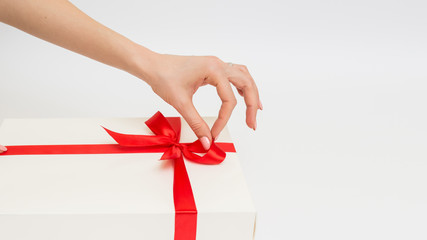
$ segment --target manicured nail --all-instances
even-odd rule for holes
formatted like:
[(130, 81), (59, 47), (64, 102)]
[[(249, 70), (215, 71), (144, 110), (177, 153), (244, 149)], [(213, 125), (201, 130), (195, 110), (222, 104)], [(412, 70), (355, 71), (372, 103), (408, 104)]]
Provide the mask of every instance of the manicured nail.
[(260, 110), (263, 110), (263, 106), (261, 100), (259, 101), (260, 105), (259, 108), (260, 106)]
[(3, 146), (0, 145), (0, 151), (4, 152), (7, 151), (7, 148)]
[(205, 136), (201, 138), (200, 137), (200, 141), (202, 145), (205, 150), (209, 150), (210, 148), (210, 143), (209, 139)]

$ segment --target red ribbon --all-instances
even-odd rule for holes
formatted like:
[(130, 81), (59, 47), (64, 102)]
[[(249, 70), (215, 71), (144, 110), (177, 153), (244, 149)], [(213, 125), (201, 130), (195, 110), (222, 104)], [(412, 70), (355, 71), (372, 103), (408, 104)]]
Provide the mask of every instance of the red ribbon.
[[(48, 154), (99, 154), (122, 153), (141, 153), (164, 152), (160, 160), (174, 160), (174, 174), (173, 191), (175, 210), (175, 240), (196, 240), (197, 218), (197, 210), (191, 186), (185, 165), (183, 157), (194, 162), (205, 164), (219, 164), (224, 160), (226, 155), (225, 151), (230, 152), (236, 152), (233, 143), (217, 143), (213, 142), (210, 149), (206, 151), (198, 139), (192, 143), (180, 143), (181, 123), (179, 117), (171, 117), (165, 118), (159, 111), (155, 115), (145, 122), (155, 135), (133, 135), (117, 133), (108, 129), (104, 128), (107, 132), (118, 144), (96, 144), (74, 145), (38, 145), (16, 146), (7, 146), (8, 150), (0, 155), (25, 155)], [(202, 157), (195, 153), (205, 153)]]

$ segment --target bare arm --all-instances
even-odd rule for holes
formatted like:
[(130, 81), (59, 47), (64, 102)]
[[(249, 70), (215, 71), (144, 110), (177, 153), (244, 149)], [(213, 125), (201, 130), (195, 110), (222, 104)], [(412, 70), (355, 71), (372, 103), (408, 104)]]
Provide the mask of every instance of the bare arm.
[[(208, 56), (180, 56), (161, 54), (156, 53), (132, 41), (95, 21), (66, 0), (0, 0), (0, 21), (15, 27), (37, 37), (98, 61), (128, 72), (147, 82), (152, 88), (154, 92), (171, 105), (181, 114), (207, 149), (213, 138), (217, 137), (226, 124), (236, 104), (236, 99), (231, 88), (232, 83), (238, 90), (239, 94), (243, 96), (247, 105), (246, 122), (249, 127), (255, 130), (256, 126), (256, 114), (258, 109), (262, 109), (256, 85), (245, 66), (236, 64), (232, 65), (224, 63), (219, 58)], [(199, 114), (192, 103), (192, 97), (199, 87), (208, 84), (215, 86), (222, 103), (217, 119), (211, 131)], [(0, 147), (0, 153), (5, 150)]]
[(137, 44), (99, 23), (85, 14), (68, 1), (64, 0), (0, 0), (0, 21), (15, 27), (37, 37), (93, 59), (109, 65), (126, 71), (130, 71), (135, 68), (136, 61), (140, 64), (146, 64), (153, 52)]

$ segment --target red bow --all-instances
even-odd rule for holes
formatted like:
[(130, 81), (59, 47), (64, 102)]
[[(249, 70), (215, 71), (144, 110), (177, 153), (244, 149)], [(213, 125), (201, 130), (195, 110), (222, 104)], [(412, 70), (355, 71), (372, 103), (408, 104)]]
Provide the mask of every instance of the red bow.
[[(110, 136), (112, 136), (119, 145), (126, 147), (167, 147), (167, 149), (162, 156), (160, 160), (170, 160), (182, 157), (182, 154), (188, 159), (195, 162), (203, 164), (219, 164), (225, 159), (226, 153), (214, 143), (212, 144), (210, 149), (206, 151), (199, 140), (192, 143), (179, 143), (181, 130), (181, 123), (179, 117), (173, 117), (165, 118), (159, 111), (149, 119), (145, 123), (155, 135), (134, 135), (117, 133), (108, 129), (104, 128)], [(200, 156), (194, 153), (206, 153), (204, 156)]]

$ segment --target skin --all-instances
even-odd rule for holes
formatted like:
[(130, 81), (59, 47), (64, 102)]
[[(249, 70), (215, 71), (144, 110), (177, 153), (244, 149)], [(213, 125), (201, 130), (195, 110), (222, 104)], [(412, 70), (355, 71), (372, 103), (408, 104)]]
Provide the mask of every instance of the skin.
[[(139, 78), (149, 84), (154, 92), (178, 111), (187, 122), (197, 136), (207, 148), (220, 133), (228, 121), (237, 102), (236, 98), (232, 90), (232, 84), (244, 99), (247, 107), (246, 114), (246, 124), (255, 131), (256, 127), (256, 119), (257, 111), (262, 108), (257, 87), (246, 66), (238, 64), (228, 64), (213, 56), (181, 56), (156, 53), (132, 41), (97, 22), (81, 11), (68, 1), (64, 0), (0, 0), (0, 21), (47, 41), (95, 60), (127, 72)], [(193, 105), (192, 98), (198, 88), (208, 84), (214, 86), (222, 102), (218, 117), (210, 130)], [(0, 145), (0, 153), (7, 150), (4, 146)]]

